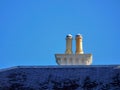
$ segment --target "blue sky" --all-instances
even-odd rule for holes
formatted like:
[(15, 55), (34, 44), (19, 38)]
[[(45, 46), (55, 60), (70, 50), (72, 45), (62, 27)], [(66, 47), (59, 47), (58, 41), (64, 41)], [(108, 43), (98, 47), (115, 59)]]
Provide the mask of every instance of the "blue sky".
[(75, 52), (75, 35), (79, 33), (82, 34), (83, 38), (83, 42), (84, 52), (87, 53), (92, 53), (93, 55), (93, 65), (98, 65), (105, 64), (103, 65), (116, 64), (120, 64), (120, 39), (120, 0), (34, 0), (36, 1), (30, 0), (0, 0), (0, 68), (4, 68), (9, 67), (21, 65), (57, 65), (55, 61), (55, 57), (54, 54), (57, 53), (61, 53), (61, 54), (65, 52), (65, 38), (68, 33), (72, 34), (74, 38), (73, 41), (73, 52)]

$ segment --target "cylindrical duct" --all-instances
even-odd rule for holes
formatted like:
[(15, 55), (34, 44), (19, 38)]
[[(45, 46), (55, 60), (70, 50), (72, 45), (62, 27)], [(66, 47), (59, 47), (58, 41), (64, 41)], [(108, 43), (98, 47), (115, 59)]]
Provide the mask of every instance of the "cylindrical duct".
[(72, 39), (73, 39), (71, 34), (68, 34), (66, 37), (66, 49), (65, 54), (72, 54)]
[(77, 34), (76, 37), (76, 54), (83, 54), (84, 52), (83, 53), (82, 41), (82, 36), (79, 34)]

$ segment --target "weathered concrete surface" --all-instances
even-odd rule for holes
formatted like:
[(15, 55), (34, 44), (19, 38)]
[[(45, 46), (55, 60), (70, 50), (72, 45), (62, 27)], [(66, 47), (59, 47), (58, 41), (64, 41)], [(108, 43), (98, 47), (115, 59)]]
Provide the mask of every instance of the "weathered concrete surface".
[(0, 90), (120, 90), (120, 66), (118, 65), (104, 65), (100, 66), (35, 66), (19, 66), (7, 69), (1, 69), (0, 72)]

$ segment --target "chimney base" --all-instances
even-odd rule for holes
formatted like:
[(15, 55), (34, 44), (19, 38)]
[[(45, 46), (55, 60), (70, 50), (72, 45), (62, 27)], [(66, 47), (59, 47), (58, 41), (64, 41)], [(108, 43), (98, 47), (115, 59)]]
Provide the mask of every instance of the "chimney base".
[(55, 54), (57, 64), (60, 65), (91, 65), (92, 63), (92, 54)]

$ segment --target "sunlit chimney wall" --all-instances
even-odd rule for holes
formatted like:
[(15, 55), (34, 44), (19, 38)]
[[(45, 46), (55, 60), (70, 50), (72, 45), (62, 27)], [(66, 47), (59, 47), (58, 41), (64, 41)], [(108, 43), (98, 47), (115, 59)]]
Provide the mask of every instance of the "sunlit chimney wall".
[(78, 34), (76, 36), (76, 54), (83, 54), (84, 52), (83, 51), (82, 40), (82, 38), (83, 40), (82, 35)]
[(65, 54), (72, 54), (72, 41), (73, 39), (71, 34), (68, 34), (66, 37), (66, 49)]

